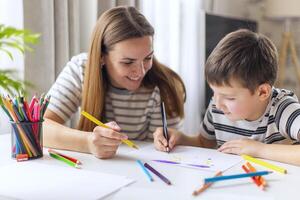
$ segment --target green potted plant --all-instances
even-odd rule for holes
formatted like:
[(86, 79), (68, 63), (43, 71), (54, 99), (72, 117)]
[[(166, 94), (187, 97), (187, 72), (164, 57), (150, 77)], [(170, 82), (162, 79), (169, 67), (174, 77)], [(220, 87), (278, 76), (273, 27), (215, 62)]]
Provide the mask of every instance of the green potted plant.
[[(0, 53), (5, 56), (5, 54), (12, 60), (14, 60), (14, 55), (11, 50), (17, 50), (24, 54), (24, 52), (28, 50), (30, 51), (32, 50), (29, 45), (36, 44), (40, 36), (39, 34), (35, 34), (30, 32), (29, 30), (19, 29), (1, 24), (0, 25)], [(27, 82), (22, 80), (16, 79), (14, 76), (17, 70), (8, 70), (3, 68), (3, 66), (0, 66), (0, 95), (3, 95), (3, 93), (7, 93), (11, 95), (18, 94), (18, 95), (26, 93), (25, 86), (32, 86)], [(0, 111), (0, 127), (1, 133), (9, 132), (9, 126), (6, 126), (6, 122), (1, 121), (3, 120), (8, 120), (3, 118), (4, 114), (3, 116)], [(0, 98), (0, 102), (1, 108), (3, 105), (2, 98)], [(2, 56), (0, 59), (4, 57)]]
[[(15, 49), (20, 51), (23, 55), (25, 51), (32, 51), (29, 45), (37, 43), (40, 36), (40, 34), (32, 33), (31, 31), (24, 29), (18, 29), (13, 27), (0, 24), (0, 52), (4, 52), (11, 60), (14, 60), (14, 56), (11, 50)], [(0, 88), (10, 94), (17, 93), (24, 93), (24, 85), (30, 85), (28, 82), (14, 78), (15, 70), (9, 70), (1, 69), (0, 65)]]

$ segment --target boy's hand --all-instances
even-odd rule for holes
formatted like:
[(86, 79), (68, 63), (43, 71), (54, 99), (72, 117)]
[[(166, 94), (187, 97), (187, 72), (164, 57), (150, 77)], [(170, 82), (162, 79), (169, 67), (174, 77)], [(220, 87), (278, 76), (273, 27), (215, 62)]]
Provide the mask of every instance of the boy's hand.
[(154, 139), (154, 143), (155, 147), (157, 150), (167, 152), (167, 147), (169, 147), (169, 151), (171, 151), (175, 146), (175, 145), (179, 144), (180, 140), (181, 140), (181, 136), (182, 134), (178, 131), (174, 129), (170, 128), (168, 130), (169, 142), (167, 142), (167, 141), (163, 134), (163, 128), (157, 128), (155, 132), (153, 133)]
[(250, 139), (237, 139), (239, 140), (235, 140), (229, 141), (223, 144), (218, 150), (219, 151), (225, 153), (235, 154), (240, 155), (244, 154), (256, 157), (264, 144), (260, 142)]
[(105, 123), (112, 129), (104, 128), (100, 126), (95, 127), (93, 131), (88, 138), (88, 145), (91, 153), (97, 157), (98, 158), (105, 159), (113, 157), (115, 155), (119, 145), (121, 144), (122, 140), (129, 138), (125, 134), (119, 133), (120, 129), (120, 127), (114, 122)]

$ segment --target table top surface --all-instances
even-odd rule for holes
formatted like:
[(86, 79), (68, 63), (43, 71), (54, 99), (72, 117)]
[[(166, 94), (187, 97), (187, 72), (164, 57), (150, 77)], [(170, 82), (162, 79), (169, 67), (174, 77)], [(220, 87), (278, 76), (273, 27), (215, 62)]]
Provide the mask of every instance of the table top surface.
[[(215, 183), (208, 189), (197, 197), (192, 196), (192, 192), (196, 189), (200, 188), (204, 178), (213, 176), (214, 172), (210, 172), (182, 167), (170, 167), (170, 165), (160, 165), (159, 171), (171, 180), (172, 185), (168, 185), (157, 178), (154, 182), (150, 182), (137, 164), (135, 158), (130, 155), (131, 148), (121, 144), (115, 157), (111, 159), (102, 160), (97, 158), (90, 154), (81, 153), (69, 151), (59, 151), (65, 153), (78, 159), (83, 163), (81, 170), (88, 170), (126, 176), (135, 180), (134, 183), (109, 196), (105, 199), (122, 199), (126, 198), (135, 199), (164, 199), (173, 197), (177, 199), (217, 199), (269, 199), (299, 199), (298, 194), (298, 189), (300, 181), (300, 168), (296, 166), (270, 161), (269, 162), (277, 164), (287, 169), (288, 174), (282, 174), (275, 172), (266, 177), (268, 185), (265, 191), (260, 190), (252, 181), (250, 178), (244, 179), (237, 179)], [(11, 158), (10, 147), (10, 134), (0, 135), (0, 166), (11, 164), (17, 162)], [(44, 155), (42, 158), (25, 162), (35, 162), (64, 167), (70, 167), (62, 162), (58, 162), (50, 157), (44, 148)], [(234, 174), (243, 172), (241, 168), (242, 162), (225, 171), (224, 175)], [(136, 143), (141, 147), (151, 145), (151, 143), (137, 141)], [(263, 167), (258, 170), (265, 170)]]

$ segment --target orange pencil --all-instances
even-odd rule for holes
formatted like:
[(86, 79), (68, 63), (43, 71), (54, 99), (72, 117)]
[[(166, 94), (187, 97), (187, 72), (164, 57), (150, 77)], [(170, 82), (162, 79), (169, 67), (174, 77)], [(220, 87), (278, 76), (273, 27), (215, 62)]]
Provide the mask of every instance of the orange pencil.
[[(204, 191), (208, 188), (214, 183), (212, 182), (205, 184), (199, 189), (194, 191), (193, 194), (195, 196), (196, 196)], [(215, 176), (216, 177), (217, 176), (221, 176), (222, 174), (222, 172), (220, 171), (216, 173)]]
[[(257, 186), (263, 190), (264, 188), (263, 184), (259, 181), (260, 180), (255, 177), (251, 177), (251, 178)], [(252, 172), (244, 165), (242, 165), (243, 170), (247, 173), (248, 173)]]
[[(246, 164), (248, 168), (251, 172), (256, 172), (257, 170), (248, 162), (246, 162)], [(267, 184), (265, 180), (262, 176), (256, 178), (261, 182), (263, 186), (266, 186)]]

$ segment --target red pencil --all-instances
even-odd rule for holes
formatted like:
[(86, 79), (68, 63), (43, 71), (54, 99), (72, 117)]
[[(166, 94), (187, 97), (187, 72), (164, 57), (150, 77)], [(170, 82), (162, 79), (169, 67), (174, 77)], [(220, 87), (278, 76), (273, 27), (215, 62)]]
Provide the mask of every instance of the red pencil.
[[(256, 172), (257, 171), (248, 161), (246, 164), (248, 168), (251, 172)], [(262, 176), (256, 178), (261, 182), (263, 186), (267, 186), (267, 182), (265, 180)]]
[[(260, 180), (255, 177), (251, 177), (251, 178), (257, 186), (263, 190), (264, 190), (264, 187), (263, 184), (259, 181)], [(247, 173), (248, 173), (252, 172), (244, 165), (242, 165), (243, 170)]]
[(51, 149), (48, 149), (48, 152), (51, 153), (57, 154), (73, 162), (77, 164), (82, 164), (80, 161), (76, 159), (69, 156), (63, 154)]
[(28, 104), (26, 100), (24, 100), (24, 108), (27, 116), (30, 122), (33, 122), (32, 116), (30, 112)]
[(30, 113), (32, 113), (35, 102), (39, 102), (38, 101), (36, 97), (36, 95), (34, 95), (31, 100), (29, 105), (29, 109)]

